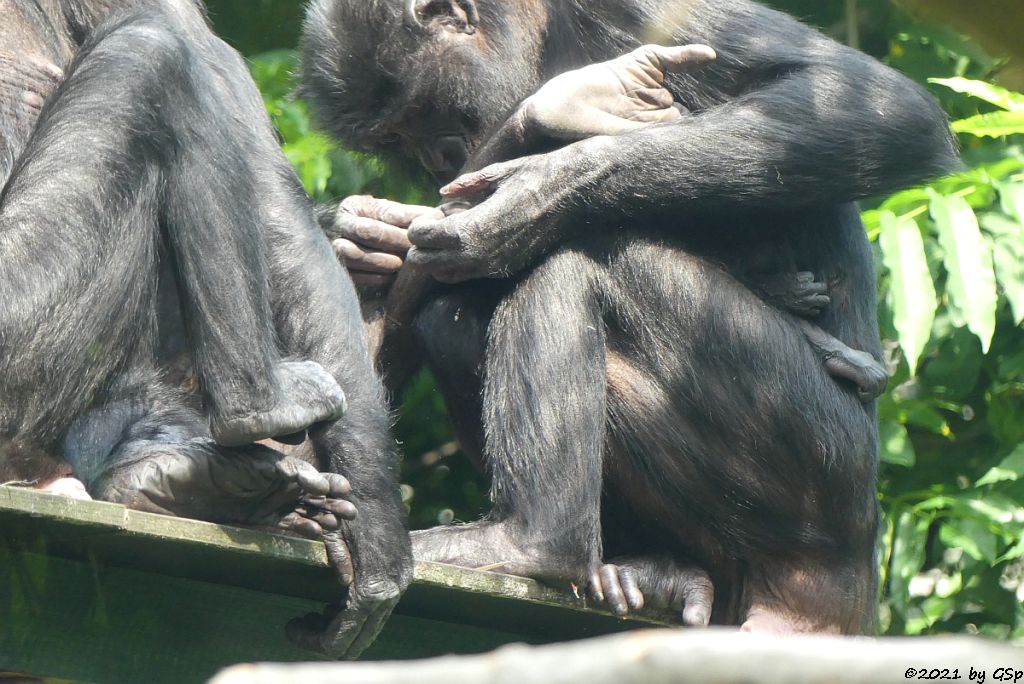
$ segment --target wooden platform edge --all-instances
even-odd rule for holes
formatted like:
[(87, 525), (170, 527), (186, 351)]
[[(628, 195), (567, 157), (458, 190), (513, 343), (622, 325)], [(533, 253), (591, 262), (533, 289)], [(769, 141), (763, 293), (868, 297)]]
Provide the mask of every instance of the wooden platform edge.
[[(16, 486), (0, 486), (0, 514), (41, 519), (85, 530), (167, 543), (201, 547), (230, 554), (257, 555), (306, 566), (328, 569), (329, 565), (323, 543), (269, 532), (131, 510), (123, 505), (97, 501), (81, 501)], [(420, 561), (415, 564), (414, 583), (428, 586), (532, 603), (620, 619), (604, 609), (587, 606), (583, 596), (549, 587), (531, 579), (498, 573), (473, 570), (445, 564)], [(642, 626), (665, 626), (671, 623), (670, 616), (646, 613), (628, 618)]]

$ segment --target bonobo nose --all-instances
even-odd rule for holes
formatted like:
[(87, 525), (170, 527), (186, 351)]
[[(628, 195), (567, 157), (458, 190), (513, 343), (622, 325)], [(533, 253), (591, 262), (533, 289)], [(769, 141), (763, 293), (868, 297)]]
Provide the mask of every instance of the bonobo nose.
[(446, 177), (454, 177), (466, 163), (468, 156), (466, 143), (461, 137), (452, 135), (453, 136), (442, 136), (435, 139), (434, 144), (427, 149), (425, 155), (421, 155), (424, 164), (430, 172), (439, 178)]

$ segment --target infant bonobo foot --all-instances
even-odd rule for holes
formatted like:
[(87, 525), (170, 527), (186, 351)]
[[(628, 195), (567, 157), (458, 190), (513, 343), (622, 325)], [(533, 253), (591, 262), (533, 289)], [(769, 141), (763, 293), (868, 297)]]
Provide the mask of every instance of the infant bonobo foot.
[(873, 357), (865, 352), (845, 347), (824, 358), (824, 362), (827, 370), (833, 376), (847, 379), (856, 385), (859, 398), (864, 404), (872, 401), (883, 393), (888, 383), (888, 374), (885, 368)]
[(606, 605), (614, 614), (622, 616), (638, 611), (645, 607), (656, 610), (671, 610), (681, 617), (682, 624), (690, 626), (707, 626), (710, 620), (714, 596), (713, 586), (707, 573), (698, 568), (666, 558), (623, 558), (602, 566), (591, 575), (588, 585), (588, 597), (598, 605)]
[(310, 361), (284, 361), (277, 364), (274, 373), (279, 388), (278, 399), (272, 407), (264, 411), (251, 412), (244, 415), (218, 414), (211, 417), (211, 433), (215, 441), (222, 446), (240, 446), (253, 443), (263, 439), (281, 437), (284, 442), (293, 444), (301, 441), (301, 437), (306, 429), (318, 423), (335, 420), (342, 416), (346, 408), (344, 393), (332, 375), (318, 363)]

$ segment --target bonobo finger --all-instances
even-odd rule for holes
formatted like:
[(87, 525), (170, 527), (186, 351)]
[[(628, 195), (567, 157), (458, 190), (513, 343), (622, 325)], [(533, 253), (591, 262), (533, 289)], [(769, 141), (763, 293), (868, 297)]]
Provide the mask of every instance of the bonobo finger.
[(591, 573), (588, 584), (588, 593), (591, 599), (592, 600), (597, 603), (605, 603), (605, 597), (601, 580), (600, 571), (598, 570)]
[(448, 200), (459, 197), (471, 197), (493, 191), (501, 182), (519, 168), (525, 158), (521, 158), (513, 161), (499, 163), (488, 166), (483, 169), (460, 176), (450, 183), (440, 189), (441, 196)]
[(415, 248), (421, 248), (437, 250), (446, 249), (457, 249), (461, 247), (463, 242), (461, 234), (446, 223), (424, 219), (415, 221), (408, 230), (409, 239)]
[(356, 506), (351, 502), (344, 499), (331, 498), (326, 500), (322, 508), (345, 520), (355, 520), (358, 516), (358, 512)]
[(320, 526), (324, 533), (328, 532), (337, 531), (340, 527), (340, 523), (336, 516), (327, 511), (307, 510), (303, 510), (303, 507), (299, 507), (295, 511), (316, 522)]
[(620, 616), (628, 614), (629, 610), (628, 604), (624, 593), (619, 581), (619, 570), (617, 566), (613, 565), (605, 565), (599, 571), (601, 583), (606, 602), (610, 610), (615, 614)]
[(362, 628), (354, 639), (343, 657), (348, 658), (355, 658), (364, 652), (376, 639), (382, 630), (394, 606), (394, 602), (382, 602), (374, 605)]
[(61, 83), (64, 79), (64, 71), (58, 66), (48, 60), (38, 57), (29, 57), (28, 60), (32, 67), (50, 80), (55, 83)]
[(296, 533), (303, 537), (310, 539), (317, 540), (323, 538), (324, 532), (318, 523), (302, 515), (295, 510), (285, 516), (279, 521), (278, 526), (283, 529)]
[(351, 493), (352, 489), (350, 482), (342, 475), (335, 473), (325, 473), (326, 478), (330, 481), (330, 497), (339, 497)]
[(656, 110), (670, 110), (674, 101), (673, 95), (666, 88), (640, 88), (632, 92), (633, 97)]
[(383, 290), (389, 288), (394, 282), (396, 278), (395, 274), (388, 275), (367, 273), (353, 270), (350, 275), (354, 284), (359, 287), (375, 290)]
[(718, 57), (715, 50), (709, 46), (701, 44), (691, 44), (689, 45), (667, 47), (655, 45), (645, 46), (645, 48), (649, 48), (657, 59), (659, 68), (666, 73), (677, 73), (700, 67)]
[(702, 574), (694, 577), (692, 581), (688, 582), (683, 590), (684, 607), (682, 613), (682, 621), (684, 625), (693, 626), (707, 626), (710, 621), (714, 597), (713, 585), (707, 577)]
[(304, 616), (290, 620), (285, 627), (286, 638), (292, 643), (298, 647), (308, 651), (322, 653), (321, 636), (329, 623), (329, 619), (325, 616), (317, 613), (310, 613)]
[(437, 208), (417, 205), (409, 205), (365, 195), (347, 197), (339, 206), (339, 210), (358, 216), (370, 218), (398, 227), (407, 227), (412, 221), (421, 216), (431, 216), (435, 218), (440, 218)]
[(356, 216), (345, 216), (339, 218), (334, 227), (332, 238), (345, 238), (362, 247), (373, 250), (389, 252), (396, 254), (403, 254), (410, 246), (405, 227), (396, 227), (371, 218)]
[(351, 241), (340, 237), (332, 242), (336, 255), (344, 259), (347, 268), (372, 273), (392, 274), (398, 271), (403, 263), (402, 258), (394, 254), (386, 252), (380, 252), (366, 251)]
[(354, 567), (348, 546), (341, 534), (336, 531), (324, 533), (323, 539), (328, 557), (339, 583), (346, 587), (350, 586), (354, 579)]
[(639, 611), (644, 607), (645, 601), (643, 594), (639, 588), (635, 573), (631, 570), (627, 568), (620, 568), (619, 579), (619, 583), (630, 611)]

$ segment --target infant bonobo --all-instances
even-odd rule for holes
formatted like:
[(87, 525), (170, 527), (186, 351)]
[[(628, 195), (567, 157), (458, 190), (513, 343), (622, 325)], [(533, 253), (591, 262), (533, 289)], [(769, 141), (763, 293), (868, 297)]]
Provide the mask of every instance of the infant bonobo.
[[(688, 115), (663, 85), (666, 74), (693, 68), (716, 58), (715, 50), (703, 45), (668, 47), (646, 45), (618, 58), (565, 73), (550, 80), (524, 103), (473, 155), (467, 165), (466, 172), (471, 172), (496, 163), (547, 150), (589, 137), (621, 134), (643, 127), (676, 120)], [(851, 348), (806, 319), (818, 316), (830, 302), (825, 283), (816, 281), (812, 273), (803, 271), (776, 274), (735, 273), (746, 285), (773, 306), (794, 314), (794, 321), (819, 356), (830, 375), (853, 382), (862, 401), (871, 402), (884, 391), (888, 377), (886, 370), (869, 354)], [(484, 196), (490, 188), (487, 179), (478, 174), (468, 173), (442, 189), (441, 194), (449, 202), (441, 207), (448, 214), (470, 207), (475, 196)]]

